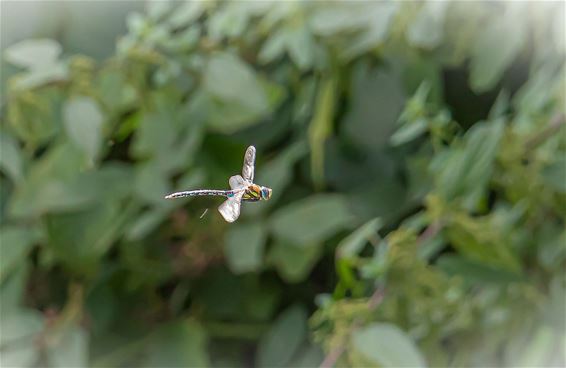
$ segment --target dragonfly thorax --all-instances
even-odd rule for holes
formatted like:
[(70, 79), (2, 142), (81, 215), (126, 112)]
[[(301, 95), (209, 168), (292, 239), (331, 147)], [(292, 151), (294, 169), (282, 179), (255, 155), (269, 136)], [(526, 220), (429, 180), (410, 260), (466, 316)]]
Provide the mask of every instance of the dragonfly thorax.
[(272, 192), (271, 188), (266, 187), (255, 184), (250, 184), (246, 189), (244, 194), (242, 198), (245, 201), (250, 201), (269, 200)]

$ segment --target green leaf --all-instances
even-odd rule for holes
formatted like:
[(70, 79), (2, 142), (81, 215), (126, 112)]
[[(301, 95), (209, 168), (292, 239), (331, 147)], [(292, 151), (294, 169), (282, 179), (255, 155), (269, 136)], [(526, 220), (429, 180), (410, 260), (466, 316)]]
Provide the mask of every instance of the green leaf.
[(75, 97), (66, 102), (64, 109), (64, 120), (66, 132), (70, 139), (76, 147), (83, 151), (92, 162), (97, 159), (101, 146), (103, 137), (102, 132), (103, 115), (95, 101), (88, 97)]
[(295, 27), (287, 29), (286, 36), (287, 49), (290, 57), (300, 70), (307, 70), (313, 65), (315, 56), (316, 45), (312, 36), (310, 33), (308, 28), (304, 27)]
[(9, 315), (13, 313), (17, 313), (17, 310), (23, 305), (27, 284), (29, 268), (28, 263), (24, 262), (12, 272), (4, 279), (2, 281), (0, 285), (0, 310), (2, 311), (2, 315)]
[(47, 354), (49, 362), (49, 366), (55, 368), (78, 367), (88, 367), (88, 352), (89, 344), (87, 332), (82, 328), (78, 326), (69, 326), (62, 332), (55, 345), (49, 348)]
[[(110, 272), (103, 272), (101, 277), (103, 281), (96, 284), (89, 292), (84, 304), (84, 310), (89, 319), (92, 323), (89, 327), (90, 334), (96, 339), (105, 332), (111, 329), (112, 324), (117, 321), (120, 317), (121, 308), (120, 303), (120, 294), (116, 293), (111, 283), (106, 281), (113, 274)], [(92, 342), (96, 345), (96, 340)]]
[(126, 239), (130, 241), (142, 240), (146, 236), (160, 224), (164, 221), (166, 217), (170, 214), (171, 210), (170, 206), (163, 206), (143, 213), (138, 216), (132, 224), (130, 224), (126, 232)]
[(289, 365), (289, 367), (304, 368), (319, 367), (324, 359), (324, 354), (320, 347), (312, 345), (310, 345), (299, 352), (296, 357)]
[(37, 216), (46, 212), (61, 212), (86, 208), (104, 199), (117, 200), (131, 193), (132, 174), (129, 167), (123, 164), (109, 163), (97, 171), (90, 171), (82, 172), (81, 158), (78, 149), (66, 144), (54, 148), (43, 158), (34, 165), (28, 178), (23, 185), (19, 186), (11, 199), (9, 210), (10, 216), (21, 217)]
[(56, 62), (62, 50), (60, 44), (53, 40), (49, 39), (29, 39), (9, 46), (5, 51), (5, 59), (12, 64), (22, 67), (33, 69), (42, 69)]
[(18, 267), (24, 260), (27, 255), (36, 241), (40, 238), (41, 234), (36, 227), (28, 227), (4, 226), (0, 228), (0, 253), (3, 257), (0, 257), (0, 282), (1, 282)]
[(353, 91), (352, 104), (343, 122), (345, 134), (366, 150), (375, 151), (386, 146), (402, 111), (405, 103), (405, 97), (400, 78), (392, 71), (385, 71), (381, 68), (370, 68), (367, 64), (360, 62), (354, 68), (352, 80), (352, 87)]
[(380, 46), (386, 42), (393, 24), (396, 15), (400, 7), (398, 3), (384, 1), (382, 2), (367, 2), (368, 6), (371, 4), (370, 10), (366, 12), (361, 19), (365, 24), (365, 31), (359, 33), (357, 37), (354, 37), (350, 40), (346, 40), (343, 44), (344, 48), (340, 51), (344, 60), (351, 60)]
[[(285, 90), (280, 86), (267, 80), (258, 77), (244, 64), (238, 61), (235, 68), (231, 68), (235, 78), (230, 83), (227, 87), (235, 91), (227, 93), (217, 96), (216, 92), (204, 94), (197, 94), (195, 98), (202, 98), (208, 105), (206, 112), (208, 125), (213, 129), (220, 132), (229, 134), (248, 127), (256, 123), (262, 118), (268, 115), (283, 99)], [(217, 77), (214, 83), (221, 83), (220, 79), (226, 77), (221, 75), (217, 75)], [(247, 88), (251, 93), (241, 94), (242, 88)], [(221, 86), (215, 86), (214, 89), (225, 89)], [(216, 69), (223, 64), (223, 62), (218, 64)], [(238, 60), (234, 58), (228, 58), (229, 60)], [(221, 74), (216, 72), (210, 74)], [(240, 72), (236, 73), (239, 68)], [(208, 92), (205, 88), (204, 92)]]
[(487, 22), (477, 33), (472, 49), (470, 68), (470, 84), (473, 90), (477, 93), (481, 93), (489, 90), (498, 82), (507, 68), (517, 57), (526, 41), (526, 28), (523, 23), (516, 20), (524, 17), (525, 6), (509, 6), (504, 8), (504, 13), (498, 21)]
[(387, 13), (386, 9), (389, 8), (389, 4), (371, 3), (329, 3), (327, 6), (315, 8), (313, 14), (309, 19), (311, 28), (318, 34), (324, 36), (331, 36), (340, 33), (352, 32), (357, 30), (364, 29), (371, 26), (372, 20), (376, 23), (383, 23), (383, 19), (379, 13)]
[(152, 203), (158, 205), (163, 201), (164, 196), (170, 192), (170, 189), (166, 175), (163, 171), (163, 167), (154, 161), (150, 161), (143, 164), (140, 164), (136, 166), (135, 180), (133, 188), (136, 195), (148, 203)]
[(550, 223), (545, 223), (540, 229), (542, 234), (539, 238), (539, 245), (537, 251), (537, 258), (540, 264), (545, 267), (556, 268), (566, 259), (566, 247), (562, 246), (566, 243), (566, 232), (563, 228)]
[(428, 128), (428, 124), (426, 119), (422, 118), (412, 122), (406, 123), (391, 136), (390, 141), (393, 146), (397, 146), (412, 141), (426, 132)]
[(348, 4), (335, 3), (331, 3), (326, 7), (314, 8), (313, 14), (309, 19), (311, 28), (319, 35), (326, 36), (330, 36), (340, 32), (344, 32), (353, 31), (363, 27), (360, 21), (362, 14), (367, 11), (367, 7), (356, 6), (355, 2), (352, 7)]
[(16, 183), (21, 181), (23, 174), (23, 164), (22, 157), (18, 143), (15, 139), (3, 131), (0, 131), (0, 169), (3, 171)]
[(544, 183), (552, 189), (557, 191), (561, 193), (566, 193), (566, 158), (563, 154), (558, 156), (555, 162), (546, 167), (542, 171), (542, 176)]
[(280, 29), (271, 36), (264, 45), (261, 50), (258, 57), (261, 62), (266, 63), (271, 62), (280, 57), (281, 57), (286, 50), (290, 57), (300, 70), (308, 70), (313, 64), (315, 56), (316, 45), (308, 28), (305, 27), (304, 24), (289, 24), (284, 28)]
[(151, 2), (147, 4), (147, 8), (146, 12), (150, 19), (157, 22), (170, 13), (172, 9), (173, 2), (167, 1), (159, 1), (157, 2)]
[(303, 307), (296, 305), (284, 311), (276, 320), (268, 332), (260, 339), (257, 355), (257, 367), (286, 367), (297, 351), (305, 341), (307, 333), (307, 313)]
[(561, 276), (555, 275), (549, 284), (549, 294), (542, 307), (542, 313), (546, 326), (551, 327), (555, 333), (563, 335), (566, 331), (566, 317), (564, 313), (564, 303), (566, 296), (566, 285)]
[(349, 258), (359, 254), (368, 241), (374, 239), (378, 240), (379, 236), (376, 232), (381, 228), (382, 222), (378, 217), (367, 222), (341, 241), (338, 245), (336, 251), (339, 258)]
[(314, 244), (307, 246), (296, 246), (290, 243), (276, 242), (270, 249), (267, 259), (269, 263), (274, 265), (281, 277), (288, 283), (295, 283), (303, 281), (307, 278), (315, 264), (321, 258), (323, 248), (320, 245)]
[(502, 89), (498, 95), (489, 112), (488, 120), (495, 120), (505, 116), (509, 110), (510, 104), (510, 94), (506, 89)]
[[(189, 197), (184, 200), (168, 201), (156, 201), (151, 209), (140, 214), (133, 222), (129, 224), (125, 232), (126, 239), (130, 241), (137, 241), (141, 240), (162, 223), (170, 214), (173, 209), (184, 205), (186, 201), (192, 199)], [(194, 188), (201, 184), (204, 176), (202, 172), (198, 170), (190, 171), (178, 181), (178, 190), (184, 190), (187, 188)]]
[[(54, 88), (47, 88), (35, 91), (24, 91), (14, 90), (8, 99), (11, 101), (6, 110), (6, 117), (4, 120), (9, 126), (9, 133), (13, 133), (15, 137), (24, 145), (28, 153), (50, 144), (55, 135), (60, 132), (61, 120), (60, 112), (63, 99), (62, 93)], [(26, 78), (19, 74), (12, 81), (17, 85), (22, 79)], [(14, 96), (27, 96), (30, 94), (28, 99)], [(8, 128), (3, 122), (2, 126)], [(25, 76), (31, 73), (24, 73)]]
[(518, 110), (528, 114), (542, 109), (555, 97), (558, 90), (563, 88), (563, 72), (558, 78), (553, 68), (547, 67), (541, 67), (531, 73), (532, 74), (512, 98), (512, 105)]
[(455, 147), (444, 156), (438, 156), (432, 167), (440, 171), (436, 179), (439, 192), (447, 199), (451, 200), (457, 197), (465, 197), (469, 206), (474, 206), (478, 199), (478, 195), (482, 195), (490, 178), (500, 141), (504, 131), (504, 121), (500, 119), (494, 121), (477, 123), (465, 134), (465, 147)]
[(499, 226), (492, 224), (485, 218), (473, 218), (463, 215), (458, 216), (453, 216), (451, 223), (446, 229), (447, 238), (454, 248), (456, 248), (460, 254), (469, 259), (475, 261), (517, 274), (521, 271), (521, 261), (518, 254), (512, 250), (512, 244), (502, 231)]
[(439, 268), (450, 275), (457, 276), (461, 276), (465, 282), (478, 285), (497, 284), (506, 284), (523, 281), (523, 280), (519, 274), (515, 273), (486, 264), (457, 256), (446, 255), (439, 258), (437, 264)]
[(338, 43), (338, 49), (345, 58), (350, 59), (356, 56), (364, 53), (376, 47), (384, 42), (389, 32), (394, 16), (400, 7), (395, 2), (358, 2), (348, 3), (332, 2), (323, 7), (315, 8), (313, 14), (309, 18), (309, 24), (314, 33), (329, 38), (332, 36), (340, 35), (344, 36), (344, 40)]
[(286, 29), (279, 29), (269, 36), (267, 40), (263, 45), (259, 53), (258, 58), (261, 63), (267, 63), (272, 62), (278, 58), (282, 56), (286, 49), (287, 39), (287, 34)]
[(93, 198), (83, 192), (73, 192), (66, 189), (66, 182), (70, 180), (75, 179), (81, 167), (82, 160), (77, 149), (68, 144), (61, 144), (50, 149), (45, 155), (35, 162), (23, 184), (17, 187), (10, 199), (8, 214), (15, 217), (25, 217), (37, 215), (49, 210), (59, 210), (80, 207)]
[[(551, 365), (548, 364), (549, 358), (553, 356), (557, 350), (557, 340), (563, 339), (564, 335), (555, 331), (547, 325), (537, 326), (535, 330), (530, 332), (529, 337), (529, 343), (524, 348), (517, 352), (518, 354), (512, 358), (515, 363), (516, 361), (516, 366), (535, 367), (541, 367)], [(564, 340), (563, 340), (558, 345), (563, 346)]]
[(174, 119), (171, 111), (164, 110), (156, 112), (145, 112), (140, 119), (138, 128), (135, 134), (135, 139), (132, 148), (133, 156), (139, 158), (145, 158), (155, 156), (159, 156), (163, 151), (167, 152), (174, 143), (175, 137), (177, 133), (173, 127)]
[(230, 229), (226, 234), (225, 247), (225, 252), (230, 269), (237, 274), (259, 270), (262, 265), (263, 255), (263, 250), (265, 245), (266, 235), (264, 227), (258, 222), (247, 224), (238, 224)]
[(184, 27), (192, 23), (202, 15), (206, 8), (207, 4), (206, 2), (196, 1), (188, 1), (190, 2), (185, 2), (178, 6), (168, 19), (168, 23), (174, 28)]
[(256, 124), (261, 115), (255, 108), (250, 108), (235, 101), (213, 101), (215, 100), (209, 102), (209, 116), (207, 122), (208, 127), (217, 132), (225, 134), (232, 134), (238, 131)]
[(412, 340), (401, 330), (395, 325), (388, 323), (373, 323), (365, 327), (354, 332), (352, 340), (354, 348), (368, 358), (380, 366), (385, 368), (392, 367), (422, 367), (426, 366), (424, 358)]
[(241, 36), (247, 28), (250, 17), (246, 2), (233, 2), (213, 13), (208, 22), (208, 33), (211, 39), (216, 41), (220, 41), (226, 38), (235, 38)]
[(69, 70), (67, 64), (59, 63), (55, 64), (49, 64), (40, 68), (30, 70), (29, 72), (17, 76), (14, 80), (14, 88), (21, 90), (29, 90), (52, 82), (63, 81), (67, 80), (69, 75)]
[[(168, 51), (179, 53), (180, 52), (187, 52), (194, 49), (198, 44), (201, 38), (201, 29), (200, 25), (196, 24), (177, 34), (176, 37), (168, 39), (163, 43), (162, 47)], [(184, 77), (180, 72), (180, 65), (176, 63), (171, 63), (173, 64), (169, 64), (171, 68), (171, 73), (175, 73), (179, 77)], [(193, 80), (190, 76), (186, 76), (186, 86), (193, 86)]]
[[(215, 319), (230, 320), (237, 320), (242, 318), (242, 307), (251, 301), (247, 300), (244, 282), (247, 278), (239, 277), (235, 277), (227, 268), (217, 268), (208, 272), (201, 289), (194, 291), (203, 306), (205, 316)], [(251, 280), (256, 279), (252, 275)]]
[(268, 110), (268, 100), (264, 89), (262, 85), (252, 69), (235, 56), (224, 53), (217, 53), (212, 56), (205, 67), (203, 78), (203, 87), (211, 96), (220, 100), (220, 101), (233, 102), (254, 112), (261, 113)]
[(147, 367), (205, 367), (209, 366), (209, 360), (206, 350), (208, 339), (206, 332), (198, 322), (191, 320), (180, 320), (161, 326), (151, 337), (147, 351), (149, 357), (146, 363)]
[(1, 359), (2, 367), (21, 367), (30, 366), (36, 362), (39, 352), (35, 340), (44, 327), (44, 320), (39, 312), (28, 310), (20, 309), (9, 314), (3, 313), (0, 316), (0, 329), (2, 332), (0, 335), (0, 346), (12, 347), (2, 351)]
[(422, 7), (416, 19), (410, 25), (407, 32), (408, 41), (414, 46), (429, 49), (439, 46), (443, 40), (444, 34), (444, 20), (448, 4), (447, 2), (433, 2), (422, 3)]
[(305, 246), (322, 241), (344, 228), (352, 225), (354, 219), (343, 196), (335, 194), (319, 194), (300, 200), (278, 210), (272, 217), (270, 223), (270, 227), (278, 238), (286, 240), (299, 246)]
[(122, 111), (132, 106), (137, 97), (137, 92), (135, 88), (127, 82), (125, 75), (118, 70), (110, 69), (103, 72), (98, 76), (97, 85), (98, 92), (103, 106), (108, 107), (113, 110)]
[(249, 316), (250, 319), (260, 321), (272, 321), (274, 313), (278, 308), (280, 300), (280, 290), (273, 288), (259, 286), (259, 287), (252, 292), (250, 294), (244, 301), (245, 316)]
[(388, 221), (402, 213), (404, 206), (407, 206), (406, 190), (399, 178), (389, 174), (375, 179), (378, 182), (364, 182), (363, 185), (348, 188), (348, 194), (347, 199), (353, 213), (358, 217), (363, 218), (380, 217)]
[(45, 221), (48, 235), (48, 246), (55, 256), (59, 260), (71, 271), (88, 276), (94, 273), (100, 259), (109, 249), (115, 240), (123, 223), (128, 218), (129, 212), (121, 210), (120, 205), (115, 202), (105, 202), (91, 209), (73, 213), (53, 215), (48, 216)]

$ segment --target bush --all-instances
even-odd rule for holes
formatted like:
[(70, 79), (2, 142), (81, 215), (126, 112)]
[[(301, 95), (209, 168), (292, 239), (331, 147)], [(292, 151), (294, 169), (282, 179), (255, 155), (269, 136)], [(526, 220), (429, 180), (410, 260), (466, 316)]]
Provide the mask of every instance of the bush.
[[(127, 18), (128, 32), (118, 43), (115, 56), (101, 63), (80, 55), (64, 55), (58, 42), (46, 39), (25, 40), (6, 49), (5, 59), (22, 70), (8, 82), (1, 123), (1, 262), (2, 338), (0, 343), (2, 366), (320, 366), (564, 366), (565, 219), (566, 203), (564, 112), (564, 4), (407, 2), (226, 2), (154, 3), (143, 13), (133, 13)], [(215, 209), (221, 202), (217, 198), (165, 201), (165, 193), (188, 188), (225, 188), (229, 177), (240, 171), (243, 152), (250, 143), (258, 147), (256, 182), (274, 188), (271, 201), (244, 205), (239, 221), (227, 225)]]

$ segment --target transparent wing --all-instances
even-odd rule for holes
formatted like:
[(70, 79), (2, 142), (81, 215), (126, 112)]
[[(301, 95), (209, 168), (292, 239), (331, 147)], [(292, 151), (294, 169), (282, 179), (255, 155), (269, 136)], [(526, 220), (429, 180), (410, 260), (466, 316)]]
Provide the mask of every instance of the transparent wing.
[(241, 189), (246, 187), (251, 183), (247, 183), (240, 175), (235, 175), (231, 177), (230, 176), (229, 182), (230, 188), (233, 190)]
[(249, 146), (246, 151), (244, 158), (244, 160), (242, 172), (243, 179), (244, 179), (250, 182), (250, 183), (253, 182), (254, 176), (254, 167), (256, 152), (256, 150), (254, 146)]
[(229, 198), (220, 205), (218, 209), (219, 211), (227, 222), (233, 222), (239, 217), (240, 213), (241, 201), (245, 191), (237, 192), (233, 197)]

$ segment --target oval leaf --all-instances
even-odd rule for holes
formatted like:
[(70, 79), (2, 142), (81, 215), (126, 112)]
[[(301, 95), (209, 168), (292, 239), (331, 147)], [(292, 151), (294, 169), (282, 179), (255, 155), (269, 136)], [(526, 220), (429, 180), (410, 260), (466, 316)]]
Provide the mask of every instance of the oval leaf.
[(263, 251), (266, 236), (264, 228), (258, 223), (238, 225), (228, 231), (225, 243), (225, 253), (231, 270), (235, 273), (242, 273), (256, 270), (262, 265)]
[(363, 248), (369, 239), (378, 237), (377, 231), (381, 228), (382, 224), (381, 220), (378, 217), (367, 222), (341, 241), (337, 248), (337, 252), (340, 257), (351, 257), (358, 254)]
[(15, 44), (8, 47), (5, 52), (5, 59), (12, 64), (22, 67), (33, 69), (39, 69), (45, 66), (53, 64), (57, 59), (61, 52), (61, 46), (56, 41), (49, 39), (29, 39)]
[(3, 132), (0, 132), (0, 169), (6, 173), (14, 182), (18, 182), (22, 179), (23, 173), (23, 167), (22, 156), (17, 141), (7, 134)]
[(355, 349), (384, 368), (391, 367), (425, 367), (426, 365), (423, 357), (411, 339), (401, 330), (397, 326), (387, 323), (374, 323), (353, 333), (353, 344)]
[(273, 217), (271, 223), (271, 227), (276, 236), (289, 241), (299, 246), (303, 246), (315, 243), (324, 240), (338, 231), (352, 224), (353, 218), (344, 196), (339, 195), (329, 194), (313, 195), (308, 198), (291, 204), (279, 210)]
[(304, 342), (307, 332), (307, 314), (303, 307), (296, 305), (291, 307), (281, 314), (267, 333), (260, 341), (257, 356), (257, 366), (262, 367), (285, 367), (293, 357), (296, 352)]
[(67, 134), (75, 146), (83, 151), (90, 160), (94, 160), (98, 155), (101, 146), (102, 136), (102, 130), (103, 116), (97, 104), (91, 98), (85, 97), (77, 97), (67, 101), (64, 107), (64, 123)]

